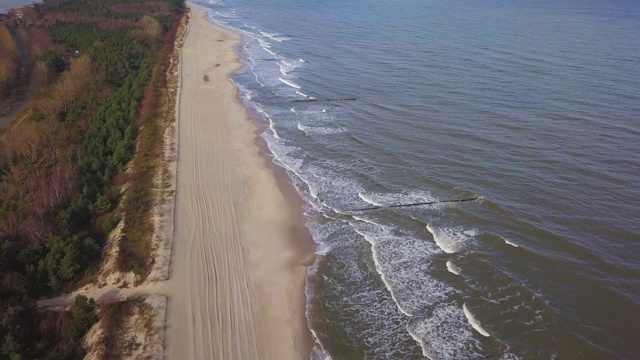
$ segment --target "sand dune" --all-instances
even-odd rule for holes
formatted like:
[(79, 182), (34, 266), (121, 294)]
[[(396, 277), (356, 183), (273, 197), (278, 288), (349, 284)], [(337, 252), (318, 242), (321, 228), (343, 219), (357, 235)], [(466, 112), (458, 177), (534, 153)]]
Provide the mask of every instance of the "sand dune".
[(179, 144), (176, 205), (176, 228), (172, 258), (166, 346), (166, 359), (308, 359), (310, 346), (304, 320), (304, 263), (311, 256), (300, 243), (295, 230), (300, 228), (300, 215), (278, 188), (274, 175), (260, 155), (254, 128), (245, 109), (237, 98), (237, 90), (226, 77), (240, 66), (234, 48), (241, 39), (239, 35), (208, 23), (202, 11), (192, 8), (189, 30), (182, 52), (181, 89), (179, 104)]

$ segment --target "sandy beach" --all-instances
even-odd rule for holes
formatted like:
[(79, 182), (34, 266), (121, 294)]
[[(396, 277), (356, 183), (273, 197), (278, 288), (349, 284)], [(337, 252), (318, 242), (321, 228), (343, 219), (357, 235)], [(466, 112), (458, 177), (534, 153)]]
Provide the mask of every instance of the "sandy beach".
[(313, 255), (298, 236), (303, 230), (301, 210), (285, 197), (257, 144), (256, 128), (244, 107), (237, 98), (237, 89), (228, 79), (229, 74), (241, 67), (234, 47), (242, 40), (239, 35), (208, 22), (203, 11), (191, 6), (191, 17), (187, 36), (182, 52), (178, 128), (178, 156), (175, 236), (172, 256), (169, 304), (167, 318), (166, 359), (297, 359), (308, 358), (311, 347), (304, 317), (304, 281), (307, 263)]

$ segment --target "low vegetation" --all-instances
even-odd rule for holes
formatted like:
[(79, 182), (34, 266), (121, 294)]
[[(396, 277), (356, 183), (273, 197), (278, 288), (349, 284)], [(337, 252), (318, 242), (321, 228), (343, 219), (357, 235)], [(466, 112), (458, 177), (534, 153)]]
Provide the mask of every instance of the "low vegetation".
[(126, 301), (116, 302), (103, 305), (101, 311), (101, 325), (104, 335), (101, 346), (104, 348), (104, 359), (121, 359), (127, 350), (136, 346), (136, 344), (127, 344), (125, 335), (127, 331), (125, 327), (129, 319), (134, 313), (137, 300), (128, 300)]
[(164, 190), (160, 188), (156, 189), (153, 180), (162, 165), (160, 161), (163, 150), (163, 142), (159, 141), (163, 136), (166, 127), (174, 118), (174, 108), (168, 92), (169, 87), (166, 81), (167, 72), (170, 65), (173, 48), (173, 40), (178, 30), (179, 21), (176, 21), (168, 30), (160, 59), (148, 84), (145, 89), (141, 115), (139, 119), (140, 132), (137, 145), (138, 149), (133, 160), (123, 207), (123, 211), (126, 215), (119, 251), (116, 263), (118, 270), (124, 272), (133, 272), (138, 279), (145, 279), (153, 266), (152, 245), (153, 224), (150, 214), (156, 198), (154, 192)]
[(160, 340), (157, 335), (158, 329), (154, 327), (155, 311), (153, 306), (140, 296), (123, 301), (105, 304), (101, 305), (99, 312), (101, 332), (102, 336), (96, 341), (94, 354), (94, 358), (107, 360), (124, 358), (147, 359), (152, 358), (144, 351), (152, 348)]

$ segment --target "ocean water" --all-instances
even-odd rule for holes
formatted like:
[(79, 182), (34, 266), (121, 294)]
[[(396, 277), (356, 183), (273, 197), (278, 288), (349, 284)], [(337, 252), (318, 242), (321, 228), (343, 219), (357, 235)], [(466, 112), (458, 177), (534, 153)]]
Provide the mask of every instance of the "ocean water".
[[(239, 48), (244, 67), (231, 78), (239, 86), (241, 100), (255, 113), (274, 162), (285, 169), (306, 203), (307, 224), (317, 245), (318, 256), (307, 277), (307, 319), (316, 342), (311, 358), (366, 359), (621, 359), (638, 357), (640, 350), (640, 2), (628, 0), (493, 0), (307, 1), (195, 0), (195, 4), (207, 9), (213, 21), (241, 33), (245, 39)], [(426, 202), (436, 203), (411, 207), (387, 206)], [(476, 198), (469, 202), (441, 203), (437, 201)], [(363, 211), (358, 209), (374, 206), (382, 208)]]
[(41, 1), (33, 0), (0, 0), (0, 13), (3, 13), (13, 8), (20, 7), (31, 4), (36, 3)]

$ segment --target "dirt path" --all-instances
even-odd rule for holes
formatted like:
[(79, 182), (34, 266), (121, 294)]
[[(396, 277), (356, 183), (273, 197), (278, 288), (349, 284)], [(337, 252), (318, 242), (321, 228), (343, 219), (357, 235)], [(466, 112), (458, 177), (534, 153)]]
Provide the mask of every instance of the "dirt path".
[(63, 294), (58, 296), (37, 301), (37, 305), (40, 307), (53, 309), (64, 308), (74, 303), (76, 295), (83, 295), (93, 299), (98, 303), (120, 301), (134, 296), (157, 295), (163, 295), (168, 296), (170, 287), (167, 281), (149, 284), (144, 284), (140, 286), (129, 288), (123, 288), (113, 285), (108, 285), (103, 287), (99, 287), (95, 285), (88, 285), (70, 294)]

